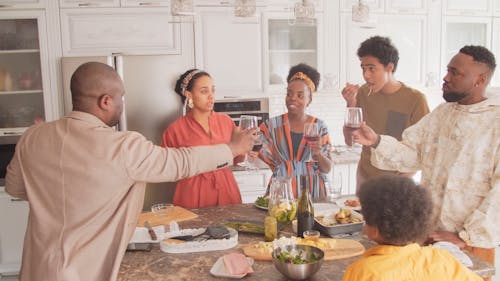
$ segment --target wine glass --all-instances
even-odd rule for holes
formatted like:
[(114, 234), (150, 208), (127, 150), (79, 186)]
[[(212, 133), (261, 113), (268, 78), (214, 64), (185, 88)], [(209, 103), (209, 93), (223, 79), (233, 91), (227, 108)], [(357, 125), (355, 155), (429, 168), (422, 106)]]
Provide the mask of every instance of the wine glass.
[[(304, 126), (304, 132), (303, 136), (307, 143), (310, 149), (310, 143), (313, 142), (319, 142), (320, 138), (320, 133), (318, 124), (314, 123), (305, 123)], [(313, 150), (309, 149), (309, 156), (307, 160), (304, 161), (307, 162), (313, 162), (317, 161), (312, 158), (312, 151)]]
[(354, 144), (352, 136), (352, 132), (360, 128), (362, 121), (363, 121), (362, 110), (360, 107), (348, 107), (346, 111), (344, 123), (345, 127), (347, 130), (351, 141), (349, 146), (352, 150), (352, 148)]
[[(240, 116), (239, 127), (243, 130), (256, 128), (258, 125), (258, 120), (257, 116), (247, 115), (242, 115)], [(243, 162), (239, 163), (239, 165), (245, 167), (245, 169), (249, 169), (250, 167), (250, 163), (248, 160), (248, 153), (247, 153)], [(262, 148), (262, 144), (261, 142), (261, 146)]]

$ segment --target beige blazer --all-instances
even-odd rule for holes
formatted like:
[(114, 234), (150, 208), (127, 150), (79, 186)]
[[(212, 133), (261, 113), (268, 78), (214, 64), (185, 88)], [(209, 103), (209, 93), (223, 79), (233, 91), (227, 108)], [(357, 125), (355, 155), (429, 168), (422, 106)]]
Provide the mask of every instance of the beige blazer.
[(176, 149), (163, 148), (155, 145), (136, 132), (117, 132), (93, 115), (81, 112), (72, 112), (68, 117), (52, 122), (33, 126), (21, 137), (14, 156), (7, 169), (6, 191), (13, 196), (27, 200), (30, 207), (28, 223), (24, 244), (22, 265), (20, 279), (28, 281), (43, 281), (115, 280), (127, 245), (135, 228), (138, 216), (142, 208), (146, 182), (173, 181), (232, 164), (233, 157), (228, 145), (222, 145)]

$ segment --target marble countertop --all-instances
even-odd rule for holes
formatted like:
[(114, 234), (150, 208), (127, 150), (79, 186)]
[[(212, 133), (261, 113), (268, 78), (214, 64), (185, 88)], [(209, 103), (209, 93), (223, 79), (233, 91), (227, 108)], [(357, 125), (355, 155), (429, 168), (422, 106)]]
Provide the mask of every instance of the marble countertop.
[[(227, 250), (196, 253), (178, 254), (165, 253), (160, 250), (159, 245), (155, 244), (150, 252), (126, 252), (121, 265), (118, 280), (123, 281), (198, 280), (224, 280), (224, 278), (213, 277), (210, 273), (210, 269), (220, 256), (233, 252), (242, 252), (241, 245), (264, 240), (261, 235), (239, 233), (239, 245), (234, 248)], [(255, 207), (251, 204), (235, 205), (197, 209), (192, 209), (199, 217), (190, 221), (179, 222), (180, 228), (198, 228), (220, 223), (228, 219), (253, 220), (263, 220), (266, 212)], [(345, 270), (350, 263), (357, 261), (358, 257), (324, 262), (319, 272), (308, 280), (341, 280)], [(255, 261), (253, 268), (255, 272), (243, 278), (247, 280), (287, 280), (284, 276), (276, 270), (272, 262), (264, 261)], [(494, 274), (494, 267), (482, 262), (474, 257), (471, 257), (474, 263), (473, 270), (484, 278)], [(350, 237), (359, 241), (368, 249), (376, 244), (361, 235)]]

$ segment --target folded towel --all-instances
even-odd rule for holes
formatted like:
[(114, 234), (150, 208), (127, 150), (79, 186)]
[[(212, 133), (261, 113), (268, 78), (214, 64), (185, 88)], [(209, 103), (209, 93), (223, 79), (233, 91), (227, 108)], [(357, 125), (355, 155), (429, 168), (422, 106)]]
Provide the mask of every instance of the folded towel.
[(249, 263), (245, 255), (238, 253), (232, 253), (223, 256), (224, 265), (225, 265), (226, 272), (232, 275), (242, 275), (253, 272), (252, 266)]

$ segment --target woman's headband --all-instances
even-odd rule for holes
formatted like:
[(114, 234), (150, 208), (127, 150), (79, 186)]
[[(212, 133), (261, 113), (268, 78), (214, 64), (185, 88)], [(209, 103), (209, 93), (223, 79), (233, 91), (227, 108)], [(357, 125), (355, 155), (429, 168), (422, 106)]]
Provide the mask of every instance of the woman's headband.
[(185, 92), (191, 80), (194, 76), (195, 75), (203, 71), (204, 70), (194, 69), (186, 75), (182, 81), (181, 86), (181, 92), (183, 96), (185, 96)]
[(302, 72), (297, 72), (290, 78), (289, 82), (296, 80), (303, 80), (311, 90), (311, 93), (315, 92), (316, 88), (314, 83), (313, 82), (307, 75)]

